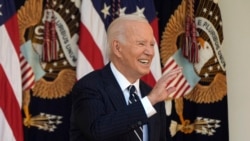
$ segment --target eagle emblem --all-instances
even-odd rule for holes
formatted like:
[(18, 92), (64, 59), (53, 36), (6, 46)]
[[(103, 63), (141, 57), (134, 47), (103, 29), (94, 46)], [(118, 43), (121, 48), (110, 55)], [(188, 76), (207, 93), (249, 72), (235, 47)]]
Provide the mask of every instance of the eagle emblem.
[(193, 89), (187, 94), (182, 97), (173, 99), (175, 106), (175, 110), (179, 118), (181, 123), (174, 121), (171, 122), (170, 129), (171, 135), (173, 136), (179, 131), (186, 134), (193, 133), (195, 130), (197, 134), (198, 133), (205, 135), (212, 135), (216, 132), (216, 128), (220, 127), (220, 120), (203, 117), (196, 117), (192, 124), (189, 119), (185, 119), (183, 112), (185, 106), (183, 101), (184, 99), (198, 104), (210, 104), (218, 102), (222, 100), (227, 94), (227, 86), (226, 79), (225, 62), (221, 52), (221, 47), (223, 40), (222, 25), (222, 21), (217, 1), (207, 0), (199, 0), (196, 9), (194, 9), (194, 0), (182, 0), (181, 4), (177, 8), (171, 16), (168, 22), (165, 27), (160, 45), (161, 46), (160, 53), (162, 64), (165, 64), (172, 55), (178, 50), (182, 48), (183, 42), (183, 38), (185, 38), (186, 17), (188, 16), (192, 17), (194, 22), (196, 26), (195, 31), (196, 36), (195, 41), (197, 42), (198, 50), (198, 62), (193, 62), (193, 67), (197, 75), (199, 75), (200, 79)]

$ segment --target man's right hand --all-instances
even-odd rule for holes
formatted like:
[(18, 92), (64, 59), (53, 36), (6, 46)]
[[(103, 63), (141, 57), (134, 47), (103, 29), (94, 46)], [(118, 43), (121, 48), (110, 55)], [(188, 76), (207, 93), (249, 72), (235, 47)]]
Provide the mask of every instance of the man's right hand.
[(157, 103), (165, 100), (168, 99), (169, 94), (170, 94), (176, 91), (176, 88), (174, 87), (168, 87), (167, 83), (168, 84), (180, 74), (181, 74), (182, 70), (182, 68), (178, 67), (163, 75), (157, 82), (148, 96), (148, 98), (152, 105), (155, 105)]

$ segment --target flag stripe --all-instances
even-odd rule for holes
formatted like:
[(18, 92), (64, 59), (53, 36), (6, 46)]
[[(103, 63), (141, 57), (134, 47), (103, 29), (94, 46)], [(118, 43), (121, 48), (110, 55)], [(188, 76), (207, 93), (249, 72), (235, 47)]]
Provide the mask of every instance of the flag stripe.
[(15, 14), (10, 18), (9, 18), (7, 22), (0, 26), (0, 40), (1, 44), (0, 51), (0, 87), (1, 91), (0, 98), (0, 110), (2, 115), (0, 117), (1, 128), (0, 133), (0, 141), (12, 141), (14, 140), (19, 141), (23, 141), (22, 121), (21, 110), (22, 97), (21, 84), (21, 75), (19, 57), (20, 50), (18, 28), (16, 15)]
[[(18, 36), (15, 35), (18, 33), (13, 32), (14, 30), (18, 31), (17, 27), (19, 27), (17, 25), (7, 21), (4, 26), (1, 27), (1, 37), (4, 41), (5, 42), (2, 42), (1, 52), (0, 50), (1, 56), (0, 63), (1, 63), (11, 85), (15, 93), (19, 104), (19, 107), (21, 107), (21, 101), (22, 97), (21, 88), (20, 81), (21, 83), (20, 65), (19, 58), (17, 54), (20, 53), (18, 47), (20, 47), (18, 43), (19, 39)], [(17, 17), (15, 16), (11, 17), (14, 19)], [(11, 28), (13, 31), (10, 31)], [(11, 20), (12, 19), (8, 20), (11, 21)]]
[[(186, 94), (192, 89), (188, 82), (187, 81), (184, 75), (183, 74), (182, 72), (178, 77), (173, 80), (168, 83), (168, 87), (174, 87), (176, 88), (176, 92), (170, 94), (169, 96), (173, 98), (178, 98)], [(163, 71), (164, 74), (177, 67), (178, 67), (178, 65), (174, 59), (173, 57), (170, 57), (167, 61), (165, 65), (164, 64), (165, 68), (164, 66)]]
[[(88, 29), (91, 35), (95, 41), (96, 44), (99, 48), (103, 56), (105, 56), (106, 48), (104, 45), (106, 45), (107, 41), (106, 42), (107, 37), (106, 36), (106, 32), (104, 24), (102, 20), (96, 10), (91, 1), (87, 0), (83, 0), (82, 3), (82, 9), (84, 9), (84, 11), (82, 11), (81, 18), (81, 22), (85, 25), (86, 29)], [(88, 10), (88, 14), (87, 12)], [(87, 41), (86, 39), (85, 41)], [(106, 61), (105, 59), (104, 61)]]
[(186, 91), (187, 88), (190, 88), (187, 86), (189, 86), (183, 75), (181, 75), (177, 83), (176, 84), (177, 90), (174, 96), (175, 97), (177, 98), (184, 95)]
[[(3, 67), (0, 65), (0, 77), (1, 79), (0, 84), (1, 88), (0, 103), (1, 110), (3, 111), (5, 119), (8, 123), (5, 123), (5, 121), (0, 120), (1, 124), (7, 124), (10, 126), (6, 127), (2, 127), (1, 125), (1, 128), (9, 130), (11, 130), (7, 128), (11, 128), (11, 129), (15, 137), (12, 138), (16, 138), (16, 140), (20, 140), (22, 137), (23, 136), (21, 131), (22, 120), (20, 116), (20, 109), (14, 92), (13, 91), (12, 87), (6, 75), (5, 74)], [(0, 139), (5, 141), (6, 141), (6, 138), (1, 139), (2, 138), (2, 134), (5, 134), (1, 132), (0, 133)], [(11, 139), (12, 137), (10, 136), (11, 137), (6, 136), (8, 141), (10, 137)], [(7, 131), (2, 130), (5, 132)]]
[[(105, 48), (104, 48), (106, 44), (106, 31), (103, 23), (93, 5), (91, 1), (87, 0), (83, 0), (81, 5), (81, 9), (83, 9), (81, 12), (81, 16), (80, 31), (79, 35), (81, 39), (79, 41), (78, 61), (77, 64), (77, 79), (79, 79), (83, 76), (92, 71), (99, 68), (103, 67), (106, 61), (107, 57), (105, 57)], [(88, 11), (87, 13), (85, 12)]]
[(1, 130), (0, 133), (0, 140), (3, 141), (1, 140), (6, 141), (14, 141), (16, 140), (14, 136), (10, 126), (9, 126), (8, 122), (5, 117), (5, 115), (2, 110), (0, 107), (0, 117), (3, 117), (0, 121), (1, 128), (3, 129), (4, 126), (4, 130)]
[(21, 74), (22, 82), (22, 90), (26, 90), (30, 89), (34, 86), (35, 82), (35, 76), (33, 70), (30, 65), (22, 54), (21, 52), (20, 54), (20, 58), (21, 70), (22, 76)]
[(177, 65), (173, 59), (174, 58), (169, 58), (165, 65), (163, 69), (163, 72), (167, 72), (172, 69)]
[(25, 63), (27, 65), (22, 68), (22, 77), (23, 81), (29, 77), (30, 75), (28, 74), (32, 73), (32, 69), (31, 68), (27, 66), (28, 63)]
[(89, 62), (81, 51), (78, 51), (78, 62), (77, 62), (78, 64), (76, 69), (77, 69), (76, 71), (77, 79), (79, 79), (83, 76), (92, 71), (93, 71), (93, 68), (90, 62)]
[(84, 55), (85, 55), (89, 62), (91, 62), (91, 64), (93, 68), (93, 69), (97, 69), (101, 68), (104, 64), (103, 57), (102, 59), (102, 54), (100, 50), (96, 44), (92, 37), (88, 31), (83, 24), (81, 27), (81, 31), (79, 32), (81, 32), (80, 36), (81, 36), (83, 40), (86, 40), (83, 42), (79, 41), (81, 42), (79, 44), (81, 48), (80, 49)]
[(35, 79), (32, 71), (29, 72), (30, 75), (29, 76), (28, 74), (26, 79), (22, 79), (22, 82), (23, 90), (26, 90), (32, 88), (35, 83), (34, 79)]

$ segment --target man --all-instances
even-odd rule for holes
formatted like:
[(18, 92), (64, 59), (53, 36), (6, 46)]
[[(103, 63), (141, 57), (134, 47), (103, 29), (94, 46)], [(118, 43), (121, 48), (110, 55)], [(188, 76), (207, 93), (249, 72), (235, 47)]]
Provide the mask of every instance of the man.
[[(166, 141), (166, 132), (164, 100), (167, 99), (169, 94), (175, 91), (175, 88), (166, 89), (167, 84), (177, 76), (181, 71), (180, 67), (162, 77), (156, 84), (154, 88), (152, 89), (142, 81), (139, 79), (144, 75), (149, 73), (152, 59), (154, 56), (154, 49), (155, 41), (153, 31), (150, 25), (146, 19), (133, 15), (126, 15), (118, 18), (111, 23), (107, 31), (109, 49), (110, 61), (103, 69), (94, 71), (85, 76), (78, 81), (73, 88), (72, 93), (73, 101), (71, 122), (70, 139), (72, 141), (135, 141), (139, 140), (148, 141)], [(130, 99), (129, 91), (130, 85), (134, 85), (136, 89), (136, 94), (141, 98), (134, 103)]]

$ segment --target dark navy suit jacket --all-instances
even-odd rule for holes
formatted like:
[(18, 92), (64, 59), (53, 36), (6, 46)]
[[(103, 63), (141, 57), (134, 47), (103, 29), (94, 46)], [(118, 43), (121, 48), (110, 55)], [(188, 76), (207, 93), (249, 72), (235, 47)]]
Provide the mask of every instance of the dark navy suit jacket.
[[(149, 131), (148, 130), (149, 141), (166, 141), (166, 127), (165, 108), (164, 103), (159, 103), (153, 106), (157, 111), (157, 113), (148, 119), (143, 108), (141, 101), (136, 103), (128, 106), (125, 101), (123, 93), (110, 68), (110, 62), (103, 69), (92, 72), (80, 79), (75, 85), (72, 90), (73, 103), (72, 108), (71, 120), (70, 135), (70, 141), (134, 141), (133, 129), (143, 124), (147, 124)], [(150, 92), (151, 88), (147, 85), (144, 82), (140, 81), (140, 89), (142, 96), (146, 95)]]

